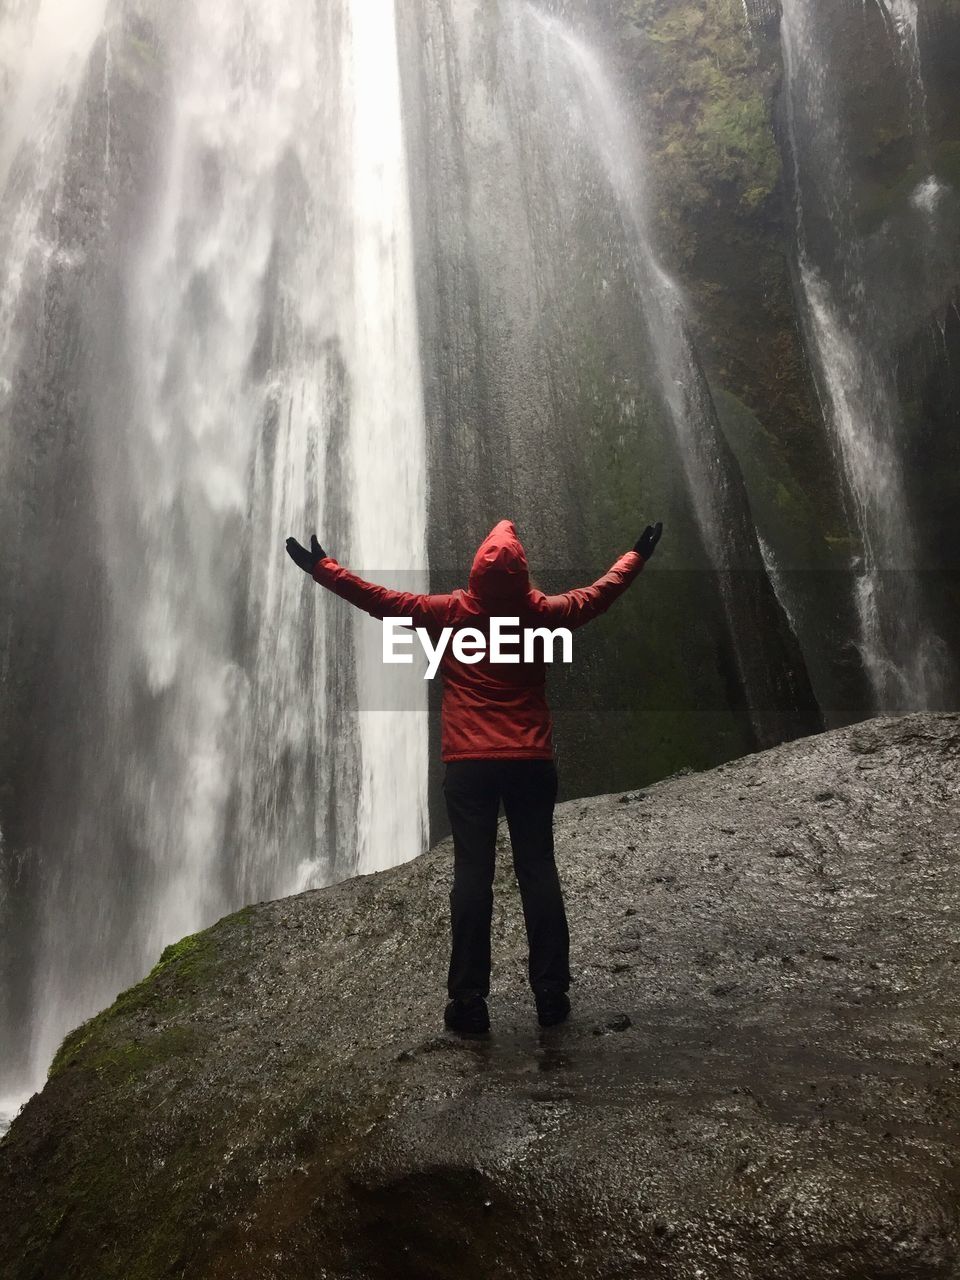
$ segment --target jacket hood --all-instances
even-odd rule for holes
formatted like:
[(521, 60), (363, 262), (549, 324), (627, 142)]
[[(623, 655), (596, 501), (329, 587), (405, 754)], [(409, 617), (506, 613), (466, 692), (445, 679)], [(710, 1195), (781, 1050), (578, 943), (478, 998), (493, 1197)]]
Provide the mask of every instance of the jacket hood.
[(486, 604), (501, 605), (522, 600), (530, 589), (528, 566), (525, 551), (512, 521), (504, 519), (498, 522), (480, 545), (476, 553), (469, 577), (469, 590)]

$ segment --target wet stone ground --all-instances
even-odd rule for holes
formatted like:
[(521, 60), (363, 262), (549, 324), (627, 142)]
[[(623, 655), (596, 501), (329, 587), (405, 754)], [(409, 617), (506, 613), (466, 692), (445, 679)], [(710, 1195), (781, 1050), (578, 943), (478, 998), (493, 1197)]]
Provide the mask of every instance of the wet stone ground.
[(232, 1277), (405, 1280), (451, 1277), (641, 1277), (889, 1280), (960, 1275), (960, 715), (920, 715), (856, 725), (633, 792), (567, 803), (558, 811), (557, 846), (574, 939), (574, 1015), (567, 1026), (539, 1031), (524, 983), (525, 942), (504, 830), (498, 884), (490, 1038), (463, 1042), (441, 1032), (450, 845), (394, 870), (244, 911), (168, 952), (150, 978), (65, 1042), (44, 1092), (30, 1102), (0, 1146), (0, 1277)]

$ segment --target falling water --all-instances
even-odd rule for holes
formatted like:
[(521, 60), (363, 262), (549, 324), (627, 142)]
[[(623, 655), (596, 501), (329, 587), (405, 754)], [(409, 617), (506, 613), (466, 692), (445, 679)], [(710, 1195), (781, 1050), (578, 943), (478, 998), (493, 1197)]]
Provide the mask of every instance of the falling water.
[(799, 633), (797, 621), (789, 591), (782, 572), (778, 564), (772, 547), (758, 533), (758, 542), (766, 571), (768, 577), (779, 604), (790, 625), (791, 630), (796, 637)]
[(919, 12), (917, 0), (877, 0), (881, 10), (888, 21), (898, 44), (900, 59), (906, 70), (912, 113), (920, 133), (927, 135), (928, 128), (926, 90), (923, 77), (919, 40)]
[[(574, 76), (589, 124), (627, 230), (639, 300), (653, 354), (659, 389), (669, 415), (703, 543), (720, 584), (724, 608), (753, 725), (759, 741), (770, 740), (766, 720), (773, 706), (764, 672), (775, 660), (757, 657), (754, 646), (759, 634), (770, 631), (743, 604), (757, 583), (768, 586), (764, 561), (733, 458), (727, 452), (711, 394), (691, 339), (680, 289), (658, 262), (648, 223), (644, 167), (637, 161), (639, 141), (618, 92), (596, 53), (560, 21), (531, 8), (530, 14)], [(780, 607), (770, 592), (773, 611)]]
[[(872, 685), (877, 710), (885, 713), (941, 706), (947, 675), (943, 644), (926, 621), (919, 579), (919, 553), (904, 490), (900, 413), (891, 365), (884, 353), (883, 296), (890, 290), (889, 269), (877, 271), (870, 255), (877, 250), (862, 239), (853, 224), (853, 194), (842, 121), (815, 0), (783, 0), (781, 28), (797, 216), (798, 270), (810, 347), (815, 354), (824, 408), (849, 491), (863, 558), (853, 565), (862, 657)], [(905, 0), (882, 0), (885, 11), (894, 19), (905, 48), (916, 48), (915, 6)]]
[[(24, 496), (14, 484), (12, 414), (14, 382), (24, 332), (19, 322), (23, 300), (29, 299), (52, 265), (71, 256), (45, 236), (44, 211), (61, 202), (60, 179), (77, 95), (92, 46), (103, 23), (104, 3), (88, 3), (80, 13), (66, 13), (59, 0), (14, 0), (0, 16), (0, 346), (0, 513), (4, 514), (5, 551), (12, 564), (11, 545), (28, 540), (22, 513)], [(5, 1047), (0, 1059), (0, 1133), (6, 1126), (26, 1092), (39, 1079), (39, 1069), (24, 1069), (24, 1044), (31, 1030), (6, 1013), (13, 1003), (7, 987), (13, 980), (9, 971), (0, 973), (0, 1041)], [(18, 895), (29, 853), (5, 838), (0, 814), (0, 940), (12, 921), (25, 908)], [(0, 597), (4, 618), (0, 639), (0, 691), (3, 695), (5, 720), (11, 716), (8, 693), (15, 675), (13, 668), (15, 622), (10, 582), (3, 582)], [(24, 956), (14, 957), (22, 973)], [(19, 1042), (16, 1056), (11, 1049), (15, 1036)]]
[[(76, 570), (103, 584), (97, 657), (104, 683), (90, 722), (69, 726), (88, 783), (43, 848), (9, 853), (3, 907), (35, 913), (39, 930), (25, 981), (33, 1019), (1, 1030), (6, 1042), (27, 1046), (4, 1088), (34, 1087), (64, 1032), (148, 968), (162, 946), (242, 904), (410, 858), (425, 846), (426, 711), (369, 709), (362, 699), (376, 624), (312, 587), (283, 554), (284, 537), (317, 530), (330, 554), (382, 578), (425, 570), (425, 448), (406, 165), (402, 134), (393, 0), (348, 0), (317, 7), (290, 0), (220, 0), (159, 12), (150, 39), (118, 3), (107, 12), (89, 0), (78, 21), (68, 0), (45, 0), (27, 37), (24, 13), (3, 28), (3, 55), (21, 36), (19, 108), (5, 118), (4, 152), (10, 174), (1, 205), (3, 334), (27, 323), (36, 293), (23, 285), (30, 272), (49, 290), (50, 261), (65, 250), (42, 238), (59, 192), (82, 155), (84, 188), (103, 194), (106, 252), (86, 252), (84, 298), (74, 400), (83, 405), (87, 435), (79, 442), (97, 509), (89, 567), (77, 552)], [(131, 82), (155, 84), (148, 112), (159, 124), (155, 154), (124, 155), (124, 128), (134, 114)], [(6, 394), (32, 377), (9, 340), (0, 350)], [(37, 901), (17, 904), (16, 857), (30, 858)], [(125, 195), (131, 163), (150, 201)], [(37, 604), (26, 587), (17, 603), (25, 615)], [(14, 521), (29, 540), (31, 512)]]
[(936, 236), (936, 220), (946, 189), (931, 170), (932, 160), (928, 104), (919, 37), (919, 8), (916, 0), (877, 0), (891, 31), (899, 64), (905, 77), (910, 111), (909, 125), (916, 148), (915, 164), (922, 175), (911, 195), (911, 204), (922, 216), (921, 235), (931, 239)]
[[(63, 161), (77, 92), (92, 45), (101, 27), (106, 0), (88, 2), (66, 22), (60, 0), (20, 0), (7, 6), (0, 21), (0, 264), (0, 414), (6, 414), (18, 347), (18, 335), (15, 328), (18, 302), (58, 251), (58, 246), (45, 240), (40, 226), (44, 199), (57, 199), (57, 182)], [(0, 477), (8, 435), (0, 432)]]

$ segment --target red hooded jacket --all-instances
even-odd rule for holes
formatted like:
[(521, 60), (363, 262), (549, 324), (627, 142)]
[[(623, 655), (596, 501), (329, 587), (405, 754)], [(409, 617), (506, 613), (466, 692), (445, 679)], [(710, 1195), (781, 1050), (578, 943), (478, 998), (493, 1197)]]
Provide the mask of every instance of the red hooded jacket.
[[(511, 520), (500, 520), (478, 549), (469, 577), (468, 589), (434, 595), (397, 591), (367, 582), (326, 556), (314, 565), (315, 581), (375, 617), (409, 617), (435, 639), (444, 627), (474, 627), (487, 635), (491, 616), (519, 617), (519, 626), (579, 627), (603, 613), (623, 593), (644, 566), (644, 559), (633, 550), (620, 557), (606, 574), (591, 585), (549, 597), (531, 586), (524, 549)], [(479, 663), (467, 664), (454, 657), (452, 639), (443, 653), (440, 669), (443, 685), (441, 744), (443, 761), (480, 758), (552, 758), (552, 722), (545, 695), (546, 665), (542, 658), (530, 663), (491, 663), (486, 654)]]

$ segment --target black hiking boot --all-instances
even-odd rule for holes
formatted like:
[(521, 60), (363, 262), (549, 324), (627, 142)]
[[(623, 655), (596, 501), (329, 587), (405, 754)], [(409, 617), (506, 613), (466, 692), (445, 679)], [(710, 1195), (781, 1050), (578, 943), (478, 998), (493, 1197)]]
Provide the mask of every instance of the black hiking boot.
[(554, 1026), (566, 1020), (570, 1012), (571, 1007), (568, 995), (563, 991), (547, 989), (534, 992), (538, 1019), (540, 1026), (547, 1027)]
[(481, 1035), (489, 1032), (490, 1022), (487, 1005), (483, 995), (473, 994), (449, 1000), (444, 1013), (444, 1023), (446, 1028), (461, 1035)]

